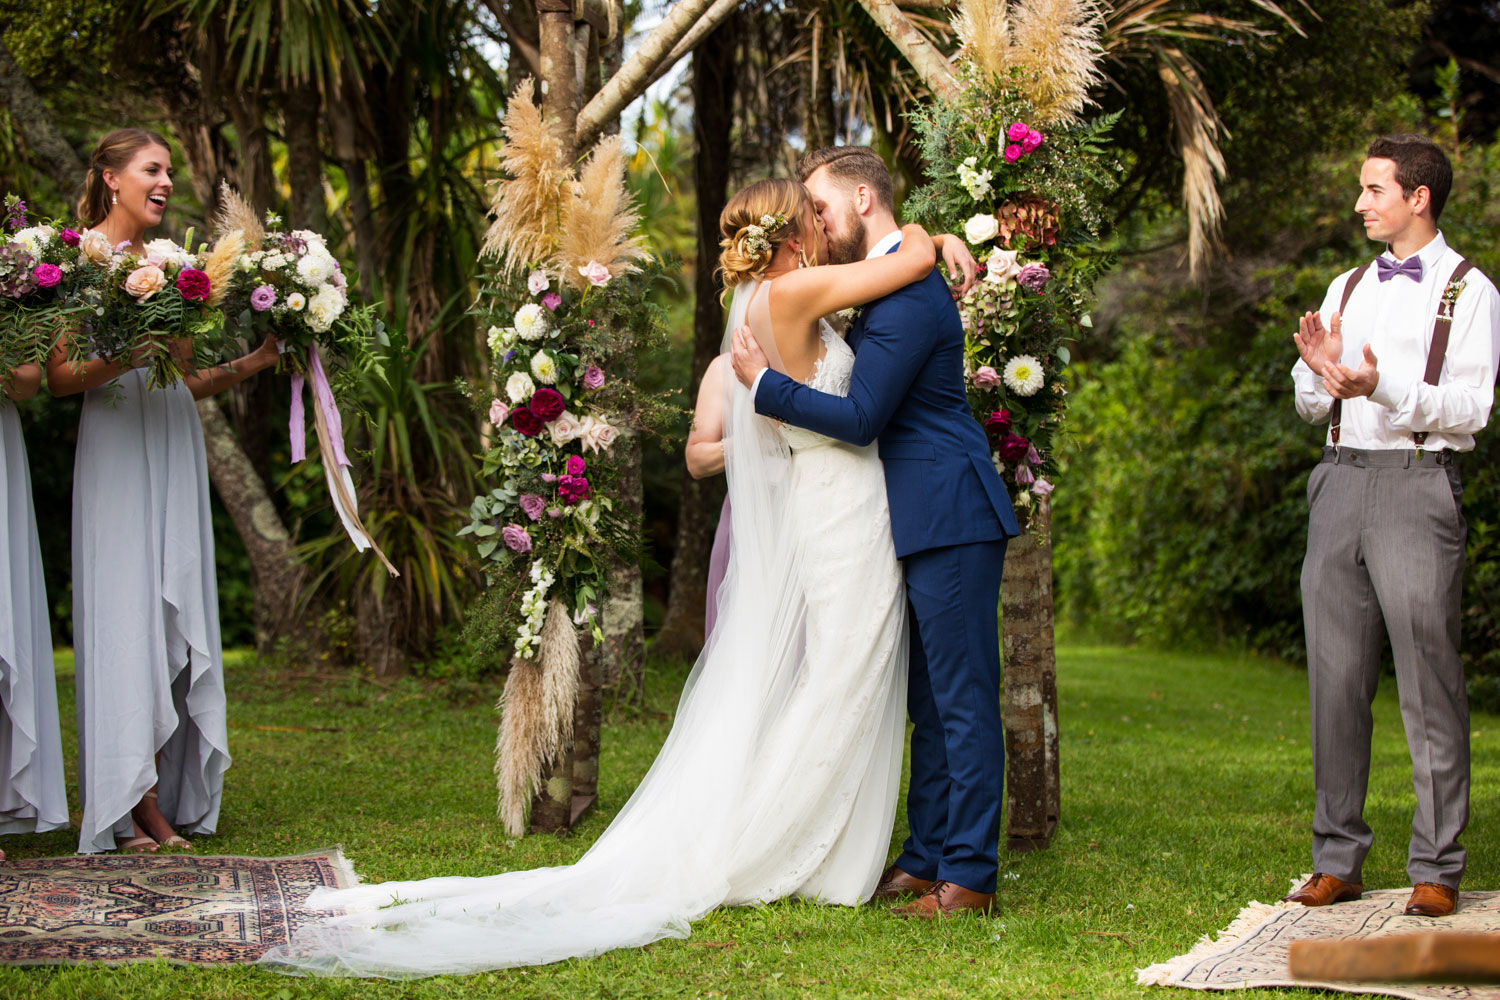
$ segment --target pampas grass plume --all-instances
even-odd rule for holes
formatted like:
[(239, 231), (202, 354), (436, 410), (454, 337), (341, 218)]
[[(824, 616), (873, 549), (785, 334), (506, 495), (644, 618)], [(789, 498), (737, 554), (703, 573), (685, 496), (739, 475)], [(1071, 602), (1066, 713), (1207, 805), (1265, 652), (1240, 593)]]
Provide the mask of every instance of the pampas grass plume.
[(220, 207), (213, 221), (213, 231), (221, 237), (237, 231), (243, 236), (243, 245), (253, 250), (259, 248), (265, 237), (264, 228), (257, 212), (225, 181), (221, 181), (220, 196)]
[(539, 787), (541, 770), (545, 763), (539, 749), (545, 744), (546, 712), (542, 673), (535, 662), (517, 657), (513, 664), (503, 692), (497, 704), (501, 719), (497, 735), (495, 767), (498, 794), (497, 813), (507, 833), (518, 837), (525, 833), (527, 813), (531, 801)]
[(952, 25), (962, 44), (962, 55), (991, 75), (1004, 75), (1011, 68), (1012, 58), (1008, 11), (1008, 0), (965, 0), (952, 19)]
[(1043, 123), (1075, 120), (1089, 103), (1088, 90), (1101, 79), (1098, 63), (1102, 52), (1099, 40), (1102, 16), (1095, 0), (1019, 0), (1012, 10), (1012, 38), (1016, 60), (1022, 71), (1026, 95), (1035, 108), (1038, 120)]
[(643, 239), (635, 234), (640, 219), (626, 185), (626, 167), (621, 137), (611, 136), (600, 141), (580, 170), (578, 180), (563, 203), (562, 236), (554, 264), (565, 280), (577, 287), (586, 287), (587, 281), (579, 271), (593, 261), (604, 265), (613, 277), (636, 269), (636, 262), (648, 256)]
[(245, 247), (245, 239), (241, 230), (234, 230), (219, 238), (207, 256), (202, 268), (210, 280), (210, 293), (205, 304), (211, 306), (219, 305), (228, 289), (241, 255)]
[(482, 247), (483, 255), (498, 257), (507, 276), (533, 264), (551, 258), (557, 249), (564, 186), (569, 179), (567, 166), (563, 161), (563, 147), (547, 126), (539, 108), (535, 104), (535, 81), (529, 78), (518, 85), (507, 106), (502, 128), (506, 140), (501, 152), (501, 165), (507, 176), (494, 183), (491, 202), (492, 221)]

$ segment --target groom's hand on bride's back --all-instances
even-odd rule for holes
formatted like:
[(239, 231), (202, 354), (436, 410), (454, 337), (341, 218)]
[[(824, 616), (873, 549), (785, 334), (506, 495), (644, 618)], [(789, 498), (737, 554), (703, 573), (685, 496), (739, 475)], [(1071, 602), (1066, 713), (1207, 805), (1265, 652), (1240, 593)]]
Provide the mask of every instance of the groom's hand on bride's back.
[(757, 376), (769, 366), (768, 359), (748, 326), (739, 326), (734, 332), (732, 338), (732, 357), (734, 369), (738, 380), (748, 388), (752, 387)]

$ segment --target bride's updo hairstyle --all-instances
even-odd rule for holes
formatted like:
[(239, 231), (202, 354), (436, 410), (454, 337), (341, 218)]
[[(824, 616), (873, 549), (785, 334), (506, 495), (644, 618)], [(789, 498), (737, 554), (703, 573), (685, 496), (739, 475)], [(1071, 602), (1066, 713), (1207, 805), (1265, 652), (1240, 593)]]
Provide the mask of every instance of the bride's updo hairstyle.
[[(740, 283), (760, 276), (769, 265), (776, 248), (791, 237), (800, 235), (805, 211), (812, 204), (805, 188), (795, 180), (772, 178), (755, 182), (738, 192), (729, 199), (720, 217), (721, 251), (718, 269), (726, 292)], [(768, 219), (772, 220), (773, 225), (762, 225)]]
[(112, 193), (103, 180), (103, 170), (123, 171), (140, 149), (152, 145), (170, 149), (167, 139), (152, 131), (135, 128), (122, 128), (110, 132), (101, 138), (90, 160), (82, 194), (76, 208), (77, 219), (86, 227), (94, 227), (100, 224), (109, 212), (112, 204)]

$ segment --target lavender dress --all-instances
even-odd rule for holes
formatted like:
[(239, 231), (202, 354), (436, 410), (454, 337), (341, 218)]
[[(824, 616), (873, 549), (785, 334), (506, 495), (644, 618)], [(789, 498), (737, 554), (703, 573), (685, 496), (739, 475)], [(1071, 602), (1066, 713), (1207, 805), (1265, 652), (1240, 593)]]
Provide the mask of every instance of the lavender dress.
[(213, 833), (217, 827), (224, 773), (230, 763), (209, 492), (203, 434), (191, 392), (182, 384), (148, 391), (145, 371), (136, 369), (85, 396), (75, 464), (73, 558), (79, 774), (83, 811), (79, 851), (106, 852), (131, 835), (131, 808), (159, 781), (159, 808), (170, 823), (189, 834)]
[(0, 666), (0, 834), (42, 832), (68, 827), (67, 809), (50, 628), (26, 452), (15, 405), (0, 399), (0, 520)]

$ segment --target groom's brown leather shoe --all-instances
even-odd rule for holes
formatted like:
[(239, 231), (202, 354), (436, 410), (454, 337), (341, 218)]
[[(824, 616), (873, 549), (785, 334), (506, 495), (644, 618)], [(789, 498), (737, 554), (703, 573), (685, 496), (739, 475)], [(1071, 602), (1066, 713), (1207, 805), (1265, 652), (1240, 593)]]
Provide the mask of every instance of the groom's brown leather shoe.
[(1328, 874), (1316, 873), (1297, 890), (1284, 897), (1282, 901), (1299, 903), (1309, 907), (1322, 906), (1360, 898), (1362, 894), (1362, 883), (1348, 883)]
[(1415, 885), (1404, 912), (1407, 915), (1418, 915), (1432, 917), (1443, 917), (1452, 914), (1456, 908), (1458, 899), (1458, 891), (1438, 883), (1420, 882)]
[(871, 902), (894, 900), (904, 896), (925, 893), (934, 884), (933, 880), (919, 878), (908, 873), (893, 864), (884, 871), (871, 898)]
[(951, 882), (941, 880), (936, 882), (924, 893), (912, 902), (891, 910), (893, 917), (927, 919), (946, 917), (957, 913), (971, 911), (988, 915), (993, 910), (994, 894), (975, 892)]

